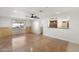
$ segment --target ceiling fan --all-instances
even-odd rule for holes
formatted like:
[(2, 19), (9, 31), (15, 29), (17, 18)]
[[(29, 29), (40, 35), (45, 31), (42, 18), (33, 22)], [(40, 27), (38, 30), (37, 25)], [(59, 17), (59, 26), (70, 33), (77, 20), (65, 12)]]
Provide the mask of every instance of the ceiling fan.
[[(32, 15), (28, 18), (35, 19), (41, 19), (39, 17), (34, 14), (30, 14)], [(28, 17), (27, 15), (26, 17)]]

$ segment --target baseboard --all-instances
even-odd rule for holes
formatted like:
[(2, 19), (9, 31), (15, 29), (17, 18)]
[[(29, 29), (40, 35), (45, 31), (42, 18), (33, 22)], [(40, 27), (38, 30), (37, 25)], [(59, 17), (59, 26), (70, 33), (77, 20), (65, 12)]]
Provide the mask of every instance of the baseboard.
[(66, 38), (59, 37), (55, 36), (51, 36), (47, 34), (42, 34), (44, 35), (52, 38), (56, 38), (62, 40), (64, 40), (72, 43), (79, 44), (79, 42), (76, 42), (68, 39), (66, 40)]

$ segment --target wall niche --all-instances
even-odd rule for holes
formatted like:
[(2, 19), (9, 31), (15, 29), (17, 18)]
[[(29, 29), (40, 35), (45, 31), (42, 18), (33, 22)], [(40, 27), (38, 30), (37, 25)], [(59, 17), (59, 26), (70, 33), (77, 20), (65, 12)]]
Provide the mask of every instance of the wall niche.
[(69, 27), (69, 21), (65, 20), (61, 20), (63, 21), (58, 21), (58, 28), (61, 29), (68, 29)]
[(52, 28), (57, 28), (57, 20), (54, 20), (50, 21), (49, 27)]
[(54, 28), (65, 29), (69, 29), (69, 20), (67, 19), (60, 19), (60, 20), (55, 18), (55, 19), (49, 21), (49, 28)]

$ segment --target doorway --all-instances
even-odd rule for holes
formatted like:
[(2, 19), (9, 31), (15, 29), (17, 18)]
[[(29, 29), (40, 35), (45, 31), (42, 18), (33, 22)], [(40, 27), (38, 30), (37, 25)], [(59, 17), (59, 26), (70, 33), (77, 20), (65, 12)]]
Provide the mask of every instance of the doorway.
[(25, 30), (26, 20), (18, 18), (14, 18), (16, 19), (12, 19), (12, 34), (20, 34), (25, 33)]

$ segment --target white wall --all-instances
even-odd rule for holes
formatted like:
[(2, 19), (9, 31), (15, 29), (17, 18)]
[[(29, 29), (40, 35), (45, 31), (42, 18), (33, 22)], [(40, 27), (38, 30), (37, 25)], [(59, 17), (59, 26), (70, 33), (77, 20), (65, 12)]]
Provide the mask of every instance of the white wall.
[(48, 25), (49, 18), (45, 19), (44, 18), (42, 25), (43, 23), (43, 27), (44, 35), (51, 37), (52, 37), (64, 40), (69, 41), (74, 43), (78, 43), (79, 45), (79, 15), (77, 14), (73, 14), (69, 13), (71, 14), (61, 14), (64, 16), (70, 16), (70, 18), (69, 22), (70, 20), (69, 29), (60, 29), (56, 28), (58, 29), (53, 28), (49, 28)]
[[(12, 27), (12, 18), (0, 18), (0, 27)], [(31, 26), (31, 21), (30, 23), (29, 19), (26, 19), (26, 23), (25, 26)]]
[(0, 18), (0, 27), (11, 27), (11, 19), (9, 18)]

